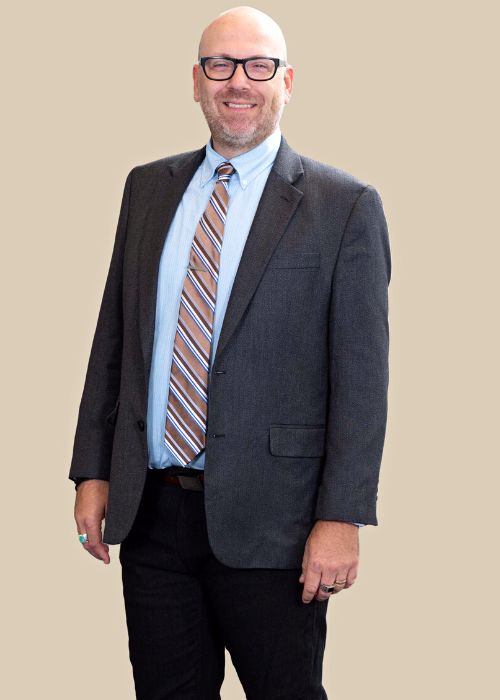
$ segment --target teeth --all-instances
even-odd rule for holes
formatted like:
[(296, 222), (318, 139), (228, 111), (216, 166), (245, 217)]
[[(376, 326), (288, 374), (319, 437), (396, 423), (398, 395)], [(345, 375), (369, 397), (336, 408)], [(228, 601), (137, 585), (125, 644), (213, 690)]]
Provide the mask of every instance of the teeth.
[(250, 108), (254, 105), (248, 104), (242, 104), (227, 102), (226, 104), (231, 107), (234, 108), (245, 109)]

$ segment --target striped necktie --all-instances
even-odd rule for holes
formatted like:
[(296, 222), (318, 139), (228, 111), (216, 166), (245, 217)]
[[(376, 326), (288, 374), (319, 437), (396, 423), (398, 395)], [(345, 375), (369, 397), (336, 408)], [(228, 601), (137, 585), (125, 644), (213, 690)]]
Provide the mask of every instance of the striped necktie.
[(221, 249), (229, 200), (229, 182), (236, 169), (228, 162), (224, 162), (215, 169), (218, 177), (206, 209), (197, 225), (191, 248), (189, 264), (181, 296), (171, 369), (164, 441), (167, 446), (185, 467), (205, 448), (208, 396), (208, 376)]

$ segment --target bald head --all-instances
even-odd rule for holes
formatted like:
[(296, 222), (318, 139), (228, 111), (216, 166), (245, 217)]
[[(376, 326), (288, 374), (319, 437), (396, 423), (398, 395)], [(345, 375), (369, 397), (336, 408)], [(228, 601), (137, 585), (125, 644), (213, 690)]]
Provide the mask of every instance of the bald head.
[[(228, 10), (222, 13), (206, 27), (202, 34), (199, 45), (198, 58), (205, 55), (220, 55), (221, 50), (217, 47), (230, 45), (234, 47), (232, 55), (238, 58), (240, 53), (243, 55), (243, 42), (262, 44), (264, 55), (272, 56), (286, 60), (286, 45), (284, 36), (280, 27), (270, 16), (259, 10), (248, 6), (239, 6)], [(242, 48), (238, 50), (240, 44)]]
[[(213, 148), (226, 159), (230, 158), (254, 148), (276, 130), (284, 108), (291, 96), (294, 70), (286, 61), (286, 45), (282, 31), (275, 21), (263, 12), (247, 6), (239, 6), (224, 12), (208, 25), (201, 36), (198, 61), (193, 66), (194, 101), (199, 102), (211, 132)], [(264, 59), (252, 61), (252, 78), (248, 75), (246, 66), (240, 64), (251, 59)], [(200, 63), (199, 58), (205, 58), (204, 65)]]

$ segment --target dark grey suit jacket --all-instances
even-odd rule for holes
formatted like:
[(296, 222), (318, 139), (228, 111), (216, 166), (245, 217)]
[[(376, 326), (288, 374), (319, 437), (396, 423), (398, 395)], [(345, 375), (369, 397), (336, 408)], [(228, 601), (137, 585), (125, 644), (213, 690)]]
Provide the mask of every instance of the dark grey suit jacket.
[[(300, 568), (307, 537), (316, 519), (342, 520), (377, 525), (376, 508), (379, 474), (386, 429), (389, 349), (388, 302), (391, 262), (387, 225), (378, 191), (348, 173), (297, 154), (283, 138), (264, 190), (235, 277), (210, 376), (205, 467), (205, 504), (209, 539), (215, 556), (230, 567)], [(112, 257), (90, 355), (79, 412), (69, 478), (84, 477), (110, 480), (103, 541), (110, 544), (121, 543), (132, 527), (143, 492), (148, 462), (146, 431), (148, 385), (152, 353), (159, 260), (169, 227), (186, 187), (205, 155), (205, 148), (134, 167), (126, 181)]]

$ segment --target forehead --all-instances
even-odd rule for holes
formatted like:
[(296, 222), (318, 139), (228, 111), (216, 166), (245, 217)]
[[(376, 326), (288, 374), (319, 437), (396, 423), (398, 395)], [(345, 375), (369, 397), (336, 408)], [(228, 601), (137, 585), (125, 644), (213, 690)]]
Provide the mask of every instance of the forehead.
[(201, 48), (201, 55), (225, 55), (237, 58), (243, 58), (254, 55), (273, 56), (280, 56), (281, 52), (275, 39), (270, 34), (255, 27), (248, 26), (244, 26), (236, 28), (222, 25), (224, 26), (213, 27), (203, 38)]

